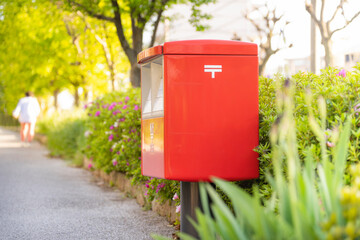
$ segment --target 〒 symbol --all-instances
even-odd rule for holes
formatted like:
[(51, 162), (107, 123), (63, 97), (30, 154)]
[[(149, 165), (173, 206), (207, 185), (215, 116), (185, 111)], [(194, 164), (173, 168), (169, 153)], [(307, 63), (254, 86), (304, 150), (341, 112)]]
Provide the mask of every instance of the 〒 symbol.
[(222, 65), (204, 65), (204, 72), (211, 72), (211, 78), (215, 78), (215, 72), (222, 72)]

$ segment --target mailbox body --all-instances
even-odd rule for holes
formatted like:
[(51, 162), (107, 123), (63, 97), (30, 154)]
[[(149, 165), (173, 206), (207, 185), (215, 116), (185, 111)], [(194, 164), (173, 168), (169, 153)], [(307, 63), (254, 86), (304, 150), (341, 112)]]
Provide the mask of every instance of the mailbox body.
[(244, 180), (258, 177), (258, 156), (254, 149), (258, 144), (258, 65), (257, 48), (255, 44), (232, 41), (210, 40), (193, 40), (189, 41), (168, 42), (163, 45), (145, 50), (138, 55), (138, 61), (141, 65), (142, 93), (142, 174), (147, 176), (184, 181), (210, 181), (214, 176), (228, 180)]

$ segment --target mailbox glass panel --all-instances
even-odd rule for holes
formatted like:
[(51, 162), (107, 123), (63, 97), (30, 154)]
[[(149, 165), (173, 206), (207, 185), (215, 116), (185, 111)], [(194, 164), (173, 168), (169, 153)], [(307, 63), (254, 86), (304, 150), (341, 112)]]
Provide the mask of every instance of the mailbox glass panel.
[(142, 140), (142, 166), (143, 174), (150, 176), (164, 178), (164, 91), (163, 56), (151, 60), (147, 63), (142, 65), (141, 69), (142, 73)]
[(163, 85), (164, 87), (163, 70), (163, 57), (159, 57), (146, 64), (143, 64), (141, 68), (142, 74), (142, 115), (143, 119), (158, 117), (164, 117), (164, 90)]

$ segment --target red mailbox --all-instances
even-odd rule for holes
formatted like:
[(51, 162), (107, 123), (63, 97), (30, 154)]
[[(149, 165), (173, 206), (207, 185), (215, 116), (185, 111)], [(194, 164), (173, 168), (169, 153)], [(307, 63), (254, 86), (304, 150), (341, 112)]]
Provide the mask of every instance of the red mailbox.
[(141, 66), (142, 110), (142, 174), (147, 176), (184, 181), (210, 181), (210, 177), (214, 176), (229, 180), (241, 180), (258, 178), (258, 154), (252, 150), (258, 145), (258, 61), (256, 44), (235, 41), (215, 40), (189, 40), (183, 41), (166, 42), (163, 46), (158, 46), (145, 50), (138, 54), (138, 62)]

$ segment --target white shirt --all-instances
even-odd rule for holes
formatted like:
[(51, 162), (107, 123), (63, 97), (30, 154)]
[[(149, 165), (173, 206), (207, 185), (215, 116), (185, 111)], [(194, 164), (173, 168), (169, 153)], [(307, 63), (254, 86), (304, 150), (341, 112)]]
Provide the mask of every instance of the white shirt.
[(13, 112), (13, 116), (19, 116), (19, 121), (22, 123), (35, 123), (37, 117), (40, 113), (40, 107), (38, 102), (36, 98), (32, 97), (28, 96), (30, 97), (25, 97), (19, 100), (17, 106)]

